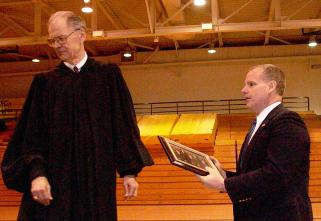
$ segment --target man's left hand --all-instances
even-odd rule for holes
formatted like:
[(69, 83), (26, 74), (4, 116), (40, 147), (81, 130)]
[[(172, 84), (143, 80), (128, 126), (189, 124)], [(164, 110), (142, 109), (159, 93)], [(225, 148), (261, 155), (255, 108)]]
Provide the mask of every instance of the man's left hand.
[(126, 199), (130, 199), (137, 196), (138, 192), (138, 186), (139, 186), (134, 176), (130, 175), (126, 176), (124, 176), (124, 181), (123, 183), (125, 191), (125, 197)]
[(206, 167), (206, 170), (210, 173), (206, 176), (204, 176), (196, 175), (205, 186), (211, 188), (216, 189), (223, 192), (227, 192), (226, 191), (224, 183), (224, 179), (218, 171), (210, 167)]

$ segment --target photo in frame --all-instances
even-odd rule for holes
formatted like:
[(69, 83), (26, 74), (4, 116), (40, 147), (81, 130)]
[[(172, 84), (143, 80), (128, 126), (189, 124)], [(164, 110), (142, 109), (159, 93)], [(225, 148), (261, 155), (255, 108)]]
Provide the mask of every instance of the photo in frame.
[(210, 173), (206, 169), (206, 167), (210, 167), (216, 170), (223, 176), (219, 168), (218, 168), (207, 154), (201, 152), (181, 144), (162, 136), (157, 136), (162, 146), (165, 151), (167, 156), (172, 164), (179, 167), (197, 174), (204, 176), (208, 175)]

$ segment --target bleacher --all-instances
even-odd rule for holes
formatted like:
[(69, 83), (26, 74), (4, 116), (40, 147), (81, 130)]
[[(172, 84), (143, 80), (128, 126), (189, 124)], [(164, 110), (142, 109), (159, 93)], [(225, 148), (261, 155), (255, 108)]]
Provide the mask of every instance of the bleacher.
[[(218, 158), (224, 168), (230, 170), (235, 170), (235, 165), (238, 154), (249, 125), (254, 116), (253, 114), (220, 114), (208, 113), (206, 114), (153, 115), (138, 116), (137, 119), (143, 141), (154, 159), (156, 165), (144, 168), (137, 179), (140, 185), (138, 197), (128, 201), (123, 198), (123, 188), (121, 178), (117, 182), (117, 193), (118, 215), (120, 221), (159, 221), (163, 220), (178, 221), (202, 221), (233, 220), (232, 207), (231, 202), (226, 193), (221, 193), (205, 188), (197, 179), (194, 174), (171, 165), (157, 139), (158, 134), (174, 140)], [(313, 112), (302, 112), (301, 115), (307, 124), (311, 138), (310, 198), (313, 204), (314, 220), (321, 220), (321, 120)], [(1, 179), (0, 184), (0, 221), (15, 220), (20, 200), (20, 194), (6, 189)], [(0, 133), (0, 160), (5, 149), (10, 136), (10, 132)]]

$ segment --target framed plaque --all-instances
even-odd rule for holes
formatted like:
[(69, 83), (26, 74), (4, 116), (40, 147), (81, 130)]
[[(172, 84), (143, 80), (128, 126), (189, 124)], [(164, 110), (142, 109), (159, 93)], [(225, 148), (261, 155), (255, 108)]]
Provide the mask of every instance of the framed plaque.
[(220, 169), (215, 166), (215, 165), (207, 154), (201, 152), (186, 146), (164, 137), (160, 136), (158, 136), (158, 138), (169, 159), (172, 164), (179, 167), (197, 174), (204, 176), (208, 175), (209, 173), (206, 169), (206, 167), (209, 167), (217, 169), (221, 175)]

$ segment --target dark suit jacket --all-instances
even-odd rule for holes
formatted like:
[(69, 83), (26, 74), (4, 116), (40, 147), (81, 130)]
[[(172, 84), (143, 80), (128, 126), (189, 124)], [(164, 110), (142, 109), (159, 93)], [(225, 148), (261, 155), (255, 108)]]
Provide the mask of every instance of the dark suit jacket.
[[(312, 221), (312, 212), (310, 200), (308, 194), (309, 170), (310, 140), (305, 124), (298, 114), (288, 110), (281, 105), (279, 105), (269, 113), (254, 135), (251, 141), (245, 149), (245, 142), (242, 147), (236, 173), (228, 172), (225, 181), (225, 187), (233, 203), (234, 217), (235, 221)], [(242, 160), (242, 167), (239, 165)]]

